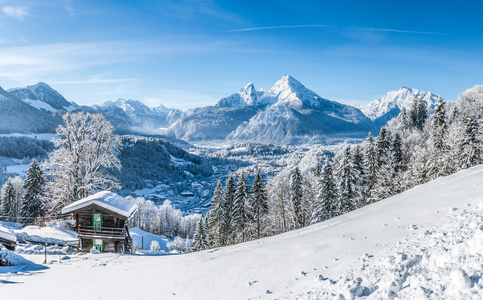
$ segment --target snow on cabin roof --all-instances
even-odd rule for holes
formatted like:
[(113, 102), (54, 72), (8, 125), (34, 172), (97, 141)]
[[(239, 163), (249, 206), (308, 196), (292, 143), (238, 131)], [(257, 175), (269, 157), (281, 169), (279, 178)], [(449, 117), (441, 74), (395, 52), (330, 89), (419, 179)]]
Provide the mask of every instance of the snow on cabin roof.
[(0, 226), (0, 238), (6, 240), (14, 242), (18, 241), (17, 240), (16, 236), (8, 229), (2, 226)]
[(95, 204), (106, 209), (126, 217), (127, 218), (132, 215), (137, 208), (136, 203), (125, 198), (115, 193), (108, 191), (102, 191), (75, 202), (67, 206), (62, 209), (62, 214), (66, 214), (80, 209), (88, 206), (92, 204)]

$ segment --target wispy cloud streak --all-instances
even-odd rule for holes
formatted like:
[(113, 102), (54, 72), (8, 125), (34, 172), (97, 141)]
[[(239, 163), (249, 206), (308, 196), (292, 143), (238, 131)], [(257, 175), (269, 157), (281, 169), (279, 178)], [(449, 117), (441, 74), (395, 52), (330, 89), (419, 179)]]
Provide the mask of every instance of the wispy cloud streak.
[(375, 28), (365, 28), (366, 30), (373, 31), (388, 32), (401, 33), (416, 34), (420, 34), (439, 35), (445, 35), (445, 33), (435, 32), (418, 31), (402, 30), (393, 29)]
[(245, 28), (239, 29), (227, 30), (227, 32), (236, 32), (253, 31), (262, 30), (281, 29), (300, 28), (321, 28), (328, 27), (328, 25), (285, 25), (283, 26), (273, 26), (261, 27)]

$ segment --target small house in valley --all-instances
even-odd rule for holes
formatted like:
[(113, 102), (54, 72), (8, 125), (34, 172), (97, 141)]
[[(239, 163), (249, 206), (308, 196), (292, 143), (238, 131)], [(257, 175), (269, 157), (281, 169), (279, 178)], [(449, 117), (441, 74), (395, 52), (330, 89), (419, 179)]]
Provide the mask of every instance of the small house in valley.
[(135, 202), (129, 200), (115, 193), (107, 191), (102, 191), (73, 203), (63, 208), (62, 215), (72, 215), (75, 221), (75, 225), (74, 229), (78, 234), (80, 241), (79, 251), (90, 251), (93, 247), (102, 252), (131, 252), (132, 245), (132, 241), (127, 224), (127, 221), (137, 209)]

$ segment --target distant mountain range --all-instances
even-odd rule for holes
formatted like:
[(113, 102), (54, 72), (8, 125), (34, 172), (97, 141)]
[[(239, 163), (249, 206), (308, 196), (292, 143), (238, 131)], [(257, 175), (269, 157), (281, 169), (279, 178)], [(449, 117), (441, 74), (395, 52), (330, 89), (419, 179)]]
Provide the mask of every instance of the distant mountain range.
[(196, 109), (190, 114), (182, 117), (170, 127), (168, 133), (173, 134), (179, 138), (190, 141), (199, 141), (217, 139), (225, 139), (238, 142), (255, 142), (281, 144), (291, 144), (313, 142), (320, 142), (335, 136), (365, 136), (368, 132), (377, 130), (373, 122), (369, 119), (357, 108), (325, 99), (308, 89), (292, 77), (287, 75), (282, 77), (270, 90), (256, 90), (253, 84), (249, 84), (238, 92), (228, 97), (222, 98), (215, 106)]
[(69, 102), (59, 93), (43, 82), (23, 88), (10, 89), (6, 91), (0, 88), (0, 133), (22, 132), (29, 133), (54, 132), (56, 127), (61, 121), (60, 116), (65, 112), (79, 110), (102, 113), (116, 128), (121, 133), (160, 134), (190, 142), (221, 140), (236, 142), (250, 142), (280, 144), (294, 144), (322, 142), (335, 138), (356, 137), (364, 137), (370, 132), (376, 134), (381, 126), (397, 115), (402, 107), (410, 108), (414, 97), (421, 96), (428, 102), (428, 108), (431, 112), (438, 97), (434, 94), (404, 87), (396, 91), (392, 91), (365, 106), (355, 107), (323, 98), (307, 88), (291, 76), (285, 75), (268, 90), (256, 89), (252, 82), (236, 93), (219, 100), (215, 105), (188, 110), (170, 109), (162, 106), (151, 108), (139, 101), (120, 99), (93, 106), (80, 106), (73, 102)]
[(433, 113), (438, 96), (430, 92), (421, 91), (417, 89), (413, 89), (402, 86), (399, 90), (387, 92), (384, 96), (371, 102), (367, 105), (358, 107), (365, 115), (375, 122), (376, 125), (380, 127), (387, 123), (390, 120), (398, 115), (404, 106), (408, 111), (411, 108), (414, 98), (419, 97), (426, 101), (428, 110), (429, 113)]

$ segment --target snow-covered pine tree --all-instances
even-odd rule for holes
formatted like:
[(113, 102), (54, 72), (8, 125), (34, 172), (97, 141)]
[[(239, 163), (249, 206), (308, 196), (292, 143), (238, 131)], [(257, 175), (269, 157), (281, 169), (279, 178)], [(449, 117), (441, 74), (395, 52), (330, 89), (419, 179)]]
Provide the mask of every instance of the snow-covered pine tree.
[(413, 97), (411, 107), (409, 111), (409, 117), (410, 123), (412, 127), (416, 127), (417, 126), (418, 116), (418, 105), (419, 107), (418, 100), (419, 102), (418, 97)]
[(463, 169), (471, 167), (481, 163), (481, 142), (478, 138), (479, 132), (478, 124), (475, 116), (468, 115), (464, 121), (464, 130), (463, 134), (464, 136), (462, 140), (459, 148), (460, 158), (460, 167)]
[(322, 168), (320, 162), (321, 161), (317, 161), (316, 167), (314, 172), (316, 177), (319, 178), (320, 178), (320, 177), (322, 174)]
[(425, 123), (428, 117), (427, 104), (427, 103), (421, 96), (418, 103), (418, 117), (416, 126), (419, 130), (423, 130)]
[(222, 235), (224, 240), (229, 244), (234, 244), (233, 235), (233, 230), (234, 230), (232, 226), (233, 222), (232, 220), (235, 195), (236, 190), (235, 181), (235, 175), (231, 173), (227, 180), (225, 185), (224, 204), (224, 209), (223, 207), (225, 217), (224, 218), (223, 231)]
[(390, 149), (390, 155), (392, 160), (392, 164), (396, 173), (400, 172), (403, 167), (403, 157), (402, 144), (402, 140), (401, 136), (399, 132), (394, 133), (394, 137), (391, 142)]
[(338, 204), (338, 214), (343, 214), (351, 211), (355, 209), (354, 199), (356, 195), (355, 189), (356, 181), (355, 174), (352, 162), (352, 158), (350, 146), (347, 146), (344, 150), (342, 155), (342, 159), (335, 176), (339, 179), (338, 186), (339, 195)]
[(15, 215), (15, 197), (12, 184), (11, 182), (11, 178), (9, 178), (2, 187), (1, 192), (1, 217), (3, 221), (7, 221), (11, 222), (14, 221)]
[(246, 178), (245, 174), (241, 174), (238, 180), (234, 198), (234, 201), (232, 213), (231, 224), (233, 231), (233, 240), (241, 240), (241, 242), (244, 242), (248, 236), (247, 233), (251, 219), (250, 213), (248, 209), (249, 187)]
[(24, 192), (21, 210), (21, 214), (25, 219), (22, 221), (29, 224), (33, 223), (34, 219), (43, 216), (43, 205), (42, 198), (45, 181), (42, 169), (34, 158), (26, 172), (26, 176), (24, 182)]
[(370, 132), (365, 142), (364, 153), (364, 167), (367, 180), (367, 186), (366, 190), (368, 201), (369, 201), (373, 187), (377, 179), (377, 173), (378, 167), (377, 154), (375, 148), (374, 139)]
[(365, 205), (367, 201), (367, 179), (365, 170), (364, 165), (364, 156), (361, 148), (358, 144), (354, 149), (354, 153), (352, 158), (352, 162), (355, 176), (356, 180), (355, 185), (355, 191), (356, 195), (354, 199), (355, 204), (357, 209)]
[(431, 157), (429, 169), (430, 174), (428, 175), (432, 178), (448, 175), (451, 173), (451, 167), (449, 164), (448, 151), (449, 151), (447, 142), (448, 138), (448, 125), (446, 115), (446, 107), (445, 102), (440, 95), (435, 106), (435, 111), (431, 118), (429, 137), (429, 143), (428, 147), (431, 153)]
[(253, 191), (250, 198), (249, 203), (252, 210), (255, 224), (256, 228), (257, 238), (260, 238), (262, 234), (262, 224), (264, 216), (268, 213), (268, 200), (266, 192), (265, 184), (258, 168), (253, 184)]
[(213, 220), (214, 218), (214, 211), (215, 210), (211, 209), (206, 213), (205, 218), (205, 226), (207, 234), (207, 240), (209, 247), (209, 248), (213, 248), (217, 246), (218, 244), (217, 223)]
[(291, 201), (294, 209), (295, 219), (295, 227), (298, 228), (304, 227), (305, 221), (305, 217), (303, 204), (303, 196), (302, 183), (303, 179), (298, 167), (296, 167), (293, 172), (291, 176)]
[(12, 188), (14, 205), (14, 210), (15, 222), (20, 222), (21, 214), (21, 209), (24, 191), (23, 185), (24, 186), (22, 178), (18, 176), (15, 177), (10, 179), (11, 184)]
[(376, 151), (377, 161), (378, 167), (379, 167), (386, 163), (386, 161), (389, 155), (390, 145), (390, 140), (389, 133), (385, 127), (382, 127), (379, 133), (379, 135), (376, 142)]
[(395, 160), (393, 155), (389, 155), (386, 160), (386, 163), (381, 166), (378, 170), (376, 183), (373, 188), (371, 195), (371, 202), (375, 202), (389, 197), (397, 193), (396, 171), (396, 167)]
[(336, 205), (337, 197), (337, 193), (336, 180), (333, 174), (332, 162), (327, 161), (322, 170), (322, 174), (320, 178), (319, 189), (319, 194), (317, 198), (317, 201), (314, 212), (312, 215), (312, 223), (314, 223), (329, 219), (337, 215), (337, 209)]
[(209, 248), (209, 245), (207, 239), (206, 229), (202, 218), (201, 217), (197, 225), (194, 236), (193, 235), (192, 251), (201, 251)]
[(208, 219), (209, 227), (214, 231), (213, 235), (216, 236), (217, 241), (212, 247), (219, 247), (224, 245), (223, 236), (223, 226), (226, 220), (225, 218), (224, 205), (224, 201), (223, 188), (220, 180), (218, 180), (211, 203), (212, 207), (212, 217)]
[(409, 112), (409, 117), (411, 125), (416, 128), (420, 130), (422, 130), (424, 126), (426, 120), (428, 116), (427, 108), (427, 104), (425, 100), (420, 96), (418, 96), (413, 99), (413, 102), (411, 108)]

